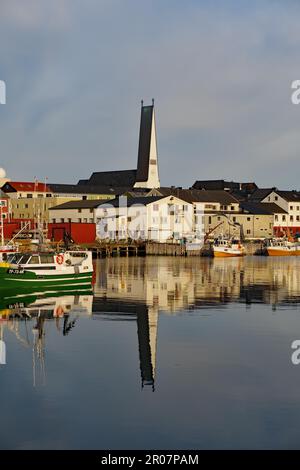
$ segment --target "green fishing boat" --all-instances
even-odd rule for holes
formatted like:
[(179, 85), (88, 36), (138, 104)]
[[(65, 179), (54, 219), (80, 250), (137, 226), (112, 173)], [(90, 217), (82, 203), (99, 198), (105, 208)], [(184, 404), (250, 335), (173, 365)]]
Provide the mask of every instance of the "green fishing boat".
[(51, 289), (52, 291), (66, 290), (66, 288), (74, 288), (91, 286), (93, 273), (92, 254), (87, 251), (68, 251), (59, 253), (17, 253), (9, 256), (6, 262), (0, 263), (0, 296), (4, 290), (6, 293), (8, 289), (17, 289), (21, 291), (31, 292)]

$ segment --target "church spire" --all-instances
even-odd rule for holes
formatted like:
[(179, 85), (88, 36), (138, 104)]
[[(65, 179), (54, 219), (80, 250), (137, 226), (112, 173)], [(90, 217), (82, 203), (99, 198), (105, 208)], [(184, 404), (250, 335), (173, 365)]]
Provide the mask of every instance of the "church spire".
[(154, 99), (152, 99), (152, 105), (144, 106), (143, 101), (141, 101), (141, 115), (139, 141), (138, 160), (135, 187), (146, 188), (159, 188), (160, 184), (158, 170), (158, 160), (157, 151), (156, 132), (154, 103)]

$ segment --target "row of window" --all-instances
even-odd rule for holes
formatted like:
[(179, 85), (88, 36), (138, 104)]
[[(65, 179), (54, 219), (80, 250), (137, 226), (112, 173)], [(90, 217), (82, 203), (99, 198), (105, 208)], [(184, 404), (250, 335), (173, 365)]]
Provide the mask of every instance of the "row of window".
[[(294, 222), (295, 221), (300, 222), (300, 216), (298, 215), (294, 217), (295, 216), (291, 215), (289, 217), (285, 215), (282, 215), (281, 217), (281, 221), (284, 222), (286, 222), (288, 219), (290, 222)], [(275, 215), (275, 221), (278, 222), (280, 220), (278, 215)]]
[[(52, 219), (52, 223), (68, 223), (75, 222), (75, 220), (73, 220), (70, 218), (62, 218), (58, 219)], [(76, 222), (79, 223), (94, 223), (94, 219), (92, 218), (78, 218)]]

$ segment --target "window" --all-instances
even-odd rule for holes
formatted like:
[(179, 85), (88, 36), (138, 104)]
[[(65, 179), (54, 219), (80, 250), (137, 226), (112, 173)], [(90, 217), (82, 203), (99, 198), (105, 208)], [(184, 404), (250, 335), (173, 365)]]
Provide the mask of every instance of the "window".
[(79, 217), (78, 222), (81, 223), (82, 221), (81, 217), (80, 219)]
[(234, 206), (231, 206), (231, 210), (233, 211), (235, 209)]
[(52, 219), (52, 223), (55, 223), (56, 221), (56, 219)]
[(212, 219), (210, 215), (209, 218), (209, 226), (212, 222)]
[(40, 260), (39, 262), (39, 256), (37, 255), (33, 255), (35, 256), (32, 256), (28, 264), (39, 264)]
[(236, 222), (236, 217), (233, 217), (233, 222)]
[(83, 219), (84, 223), (87, 223), (89, 221), (87, 220), (89, 219), (85, 218)]
[(159, 209), (159, 205), (158, 204), (154, 204), (153, 207), (153, 211), (158, 211)]
[(282, 219), (283, 222), (286, 221), (286, 216), (284, 215), (283, 214)]
[(247, 221), (251, 221), (251, 217), (247, 217)]
[(41, 263), (44, 264), (49, 264), (54, 263), (54, 257), (53, 255), (45, 254), (41, 254), (40, 257)]
[(252, 233), (251, 232), (248, 228), (246, 232), (248, 233), (246, 234), (248, 234)]
[(278, 196), (276, 196), (274, 197), (275, 201), (278, 201)]
[(290, 216), (290, 221), (293, 222), (294, 218), (293, 219), (293, 215)]
[(291, 210), (293, 210), (293, 206), (291, 204), (290, 209)]
[(296, 217), (296, 221), (300, 221), (300, 216), (298, 214)]
[(82, 211), (82, 209), (78, 209), (78, 213), (81, 213)]
[(38, 194), (38, 198), (43, 198), (45, 196), (42, 194)]
[(93, 209), (91, 207), (90, 212), (91, 213), (93, 213)]
[(62, 218), (60, 219), (61, 223), (64, 223), (64, 218)]
[(27, 196), (27, 198), (32, 198), (34, 196), (32, 194), (28, 193)]
[(28, 208), (28, 204), (27, 203), (23, 206), (26, 208)]
[(68, 218), (68, 222), (71, 223), (71, 218)]
[(275, 221), (278, 221), (278, 215), (275, 215)]
[(52, 197), (52, 194), (48, 193), (46, 195), (47, 199), (48, 197)]
[(82, 195), (82, 200), (87, 200), (87, 196), (85, 194), (83, 197)]

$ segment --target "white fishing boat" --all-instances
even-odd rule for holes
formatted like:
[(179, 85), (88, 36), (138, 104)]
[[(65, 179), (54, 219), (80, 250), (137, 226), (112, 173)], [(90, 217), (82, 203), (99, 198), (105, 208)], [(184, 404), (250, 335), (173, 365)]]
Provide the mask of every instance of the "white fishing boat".
[(245, 255), (245, 249), (239, 239), (235, 238), (227, 238), (220, 236), (214, 240), (212, 248), (213, 250), (214, 257), (236, 257)]

